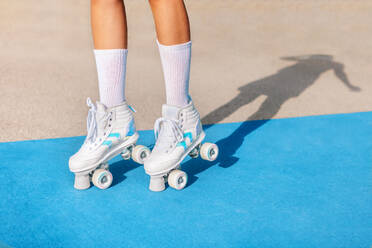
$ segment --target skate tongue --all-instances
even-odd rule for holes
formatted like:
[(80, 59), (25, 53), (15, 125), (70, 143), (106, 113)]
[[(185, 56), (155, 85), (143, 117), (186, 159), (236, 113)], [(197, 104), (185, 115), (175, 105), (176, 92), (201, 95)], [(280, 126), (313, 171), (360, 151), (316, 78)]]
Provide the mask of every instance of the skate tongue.
[(102, 112), (100, 113), (105, 112), (106, 112), (107, 107), (103, 104), (101, 102), (97, 101), (96, 104), (97, 108), (97, 112)]
[(98, 122), (101, 118), (102, 120), (103, 115), (104, 117), (106, 112), (107, 107), (103, 104), (102, 103), (97, 101), (96, 104), (97, 109), (96, 110), (96, 118)]
[(105, 123), (103, 120), (106, 116), (107, 108), (105, 105), (100, 102), (97, 101), (96, 104), (97, 109), (96, 110), (96, 114), (97, 132), (97, 136), (102, 136), (104, 131), (103, 131)]
[(178, 120), (178, 113), (180, 109), (179, 107), (165, 104), (163, 104), (162, 109), (162, 114), (163, 118), (168, 119), (174, 120)]

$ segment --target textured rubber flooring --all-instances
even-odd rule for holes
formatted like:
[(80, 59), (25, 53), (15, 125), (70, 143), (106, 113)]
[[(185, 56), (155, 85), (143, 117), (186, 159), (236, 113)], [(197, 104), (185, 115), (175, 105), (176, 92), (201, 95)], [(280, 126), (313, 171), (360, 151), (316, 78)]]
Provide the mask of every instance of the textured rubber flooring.
[[(0, 242), (13, 247), (370, 247), (372, 243), (372, 196), (371, 188), (372, 112), (357, 113), (244, 122), (207, 126), (207, 141), (217, 142), (222, 153), (217, 161), (212, 163), (196, 159), (186, 161), (182, 166), (189, 176), (188, 186), (182, 192), (167, 188), (164, 192), (156, 193), (148, 191), (148, 178), (140, 165), (116, 158), (110, 163), (115, 185), (104, 191), (93, 187), (84, 191), (78, 191), (73, 188), (73, 177), (67, 166), (69, 156), (76, 152), (84, 137), (0, 143), (1, 164), (0, 169)], [(141, 131), (140, 143), (149, 145), (153, 143), (152, 131)]]

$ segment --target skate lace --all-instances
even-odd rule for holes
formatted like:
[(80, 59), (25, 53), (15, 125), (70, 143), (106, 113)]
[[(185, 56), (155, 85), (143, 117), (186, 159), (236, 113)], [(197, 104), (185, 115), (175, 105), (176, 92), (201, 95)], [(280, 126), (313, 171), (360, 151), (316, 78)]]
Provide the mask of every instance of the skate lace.
[[(97, 108), (93, 103), (89, 97), (87, 99), (87, 106), (90, 108), (88, 112), (87, 121), (87, 137), (86, 135), (85, 143), (91, 142), (91, 143), (95, 142), (95, 141), (97, 137), (97, 127), (98, 129), (96, 116), (97, 112)], [(110, 115), (106, 115), (103, 120), (106, 124), (107, 122), (107, 121), (110, 117)]]
[(162, 117), (157, 119), (154, 125), (154, 131), (156, 142), (155, 148), (153, 149), (167, 150), (172, 147), (172, 143), (177, 143), (183, 141), (183, 132), (179, 125), (179, 121), (168, 119)]

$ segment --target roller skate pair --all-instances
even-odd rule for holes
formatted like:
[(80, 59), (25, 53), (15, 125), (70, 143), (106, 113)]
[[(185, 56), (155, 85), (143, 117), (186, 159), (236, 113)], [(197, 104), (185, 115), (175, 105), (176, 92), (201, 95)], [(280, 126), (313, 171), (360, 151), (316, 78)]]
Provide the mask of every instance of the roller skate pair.
[(180, 170), (180, 164), (188, 154), (194, 159), (200, 155), (204, 160), (214, 161), (218, 155), (218, 148), (215, 144), (209, 143), (201, 144), (205, 136), (201, 126), (199, 114), (191, 101), (188, 105), (182, 108), (164, 104), (162, 110), (162, 117), (156, 120), (154, 127), (156, 142), (152, 152), (147, 147), (140, 145), (136, 145), (139, 136), (135, 129), (133, 117), (131, 109), (125, 102), (118, 106), (111, 108), (107, 108), (99, 102), (95, 105), (88, 99), (87, 103), (90, 108), (88, 115), (87, 126), (88, 133), (84, 143), (80, 150), (70, 158), (69, 166), (71, 171), (75, 174), (75, 182), (74, 187), (78, 189), (86, 189), (90, 187), (90, 182), (101, 189), (107, 188), (111, 185), (113, 177), (108, 168), (108, 161), (119, 154), (125, 159), (132, 159), (136, 162), (144, 165), (146, 173), (150, 176), (150, 190), (155, 191), (161, 191), (165, 189), (165, 183), (168, 182), (169, 186), (179, 190), (184, 188), (187, 183), (187, 174)]

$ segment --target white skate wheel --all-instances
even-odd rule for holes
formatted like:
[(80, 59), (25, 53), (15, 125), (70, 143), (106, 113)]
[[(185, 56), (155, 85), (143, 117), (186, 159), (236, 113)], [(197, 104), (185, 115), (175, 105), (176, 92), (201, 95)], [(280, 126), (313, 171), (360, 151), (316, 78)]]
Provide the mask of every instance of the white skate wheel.
[(190, 151), (189, 156), (194, 159), (198, 157), (199, 155), (199, 147), (198, 146), (196, 147)]
[(129, 149), (126, 148), (121, 154), (122, 158), (125, 160), (129, 160), (131, 156), (131, 154), (129, 150)]
[(210, 161), (214, 161), (217, 157), (219, 152), (218, 146), (216, 144), (210, 143), (204, 143), (201, 147), (200, 151), (200, 155), (202, 159)]
[(107, 163), (103, 163), (105, 164), (100, 164), (102, 165), (98, 168), (101, 169), (109, 170), (109, 164)]
[(187, 174), (184, 172), (180, 170), (174, 170), (169, 174), (168, 178), (168, 182), (169, 186), (178, 190), (180, 190), (184, 188), (186, 186), (187, 182)]
[(112, 184), (113, 178), (112, 174), (107, 170), (103, 169), (98, 169), (93, 173), (92, 180), (93, 184), (97, 187), (101, 189), (105, 189), (109, 187)]
[(144, 164), (144, 161), (149, 157), (150, 153), (150, 149), (148, 147), (141, 145), (136, 145), (132, 151), (132, 159), (136, 162), (140, 164)]

